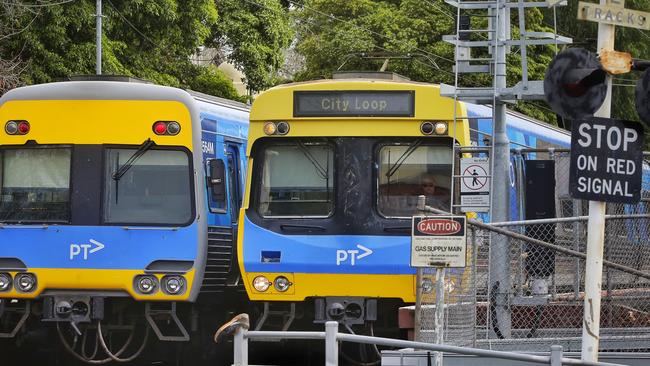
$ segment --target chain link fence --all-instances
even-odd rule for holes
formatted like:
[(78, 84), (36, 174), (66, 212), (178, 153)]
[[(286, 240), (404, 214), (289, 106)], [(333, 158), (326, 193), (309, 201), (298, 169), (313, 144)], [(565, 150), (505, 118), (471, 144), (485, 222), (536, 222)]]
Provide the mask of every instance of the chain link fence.
[[(552, 344), (562, 345), (565, 351), (581, 351), (585, 270), (584, 261), (579, 254), (586, 252), (588, 202), (571, 198), (568, 193), (569, 179), (569, 152), (537, 153), (518, 153), (514, 158), (514, 167), (518, 166), (516, 160), (553, 160), (555, 169), (555, 218), (543, 220), (516, 221), (494, 225), (526, 237), (494, 236), (490, 229), (468, 225), (468, 246), (467, 267), (463, 269), (447, 269), (445, 273), (445, 311), (443, 335), (445, 344), (504, 350), (547, 351)], [(644, 173), (642, 189), (642, 201), (638, 204), (608, 204), (605, 232), (604, 259), (617, 265), (615, 269), (606, 262), (603, 269), (600, 341), (600, 350), (604, 352), (650, 352), (650, 154), (644, 155)], [(424, 273), (420, 328), (421, 341), (435, 342), (436, 273), (434, 269)], [(499, 289), (490, 284), (490, 245), (492, 240), (508, 240), (509, 257), (501, 262), (509, 267), (510, 285), (507, 289)], [(508, 314), (511, 326), (501, 329), (503, 324), (496, 321), (498, 310)], [(505, 290), (508, 294), (506, 305), (496, 301), (496, 294)], [(517, 200), (523, 199), (524, 184), (516, 184)], [(543, 246), (533, 243), (534, 238), (553, 245)], [(524, 207), (517, 202), (521, 213)]]

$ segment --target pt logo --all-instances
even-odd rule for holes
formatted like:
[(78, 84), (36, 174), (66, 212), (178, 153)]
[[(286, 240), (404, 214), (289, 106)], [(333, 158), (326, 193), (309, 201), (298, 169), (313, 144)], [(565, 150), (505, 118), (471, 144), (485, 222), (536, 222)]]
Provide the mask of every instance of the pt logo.
[(95, 240), (89, 239), (90, 244), (70, 244), (69, 255), (69, 259), (72, 260), (79, 255), (83, 255), (83, 260), (88, 260), (88, 255), (94, 253), (103, 249), (105, 245)]
[[(336, 265), (338, 266), (342, 264), (346, 264), (349, 260), (350, 265), (353, 266), (355, 265), (357, 261), (372, 254), (373, 252), (372, 250), (361, 245), (357, 244), (356, 247), (359, 249), (343, 250), (336, 250)], [(361, 250), (363, 253), (359, 254)]]

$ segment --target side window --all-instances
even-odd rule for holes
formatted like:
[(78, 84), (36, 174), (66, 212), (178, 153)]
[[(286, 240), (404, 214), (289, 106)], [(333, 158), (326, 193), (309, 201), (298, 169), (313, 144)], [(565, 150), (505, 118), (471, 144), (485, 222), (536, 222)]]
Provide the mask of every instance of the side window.
[(226, 183), (226, 173), (225, 164), (222, 159), (212, 159), (207, 161), (207, 183), (208, 199), (211, 212), (218, 213), (225, 213), (227, 210), (227, 203), (226, 199), (227, 195)]
[(240, 163), (238, 146), (234, 144), (228, 144), (227, 147), (228, 189), (230, 197), (230, 201), (231, 219), (233, 223), (237, 223), (242, 200), (241, 186), (240, 177)]

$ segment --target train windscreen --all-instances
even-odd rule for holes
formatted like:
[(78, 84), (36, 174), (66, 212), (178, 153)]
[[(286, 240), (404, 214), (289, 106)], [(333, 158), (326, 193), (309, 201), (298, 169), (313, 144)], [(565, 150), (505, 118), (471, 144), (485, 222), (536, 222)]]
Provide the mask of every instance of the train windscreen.
[(420, 140), (416, 140), (409, 144), (386, 144), (379, 149), (378, 194), (378, 210), (384, 217), (409, 217), (420, 212), (417, 209), (417, 200), (419, 195), (425, 195), (427, 205), (441, 210), (450, 211), (451, 183), (452, 153), (451, 146), (427, 145), (422, 144)]
[[(190, 170), (189, 156), (185, 151), (171, 150), (147, 150), (136, 160), (132, 159), (137, 149), (111, 148), (106, 151), (106, 158), (104, 180), (104, 210), (103, 217), (105, 223), (186, 225), (191, 221), (192, 215), (191, 175)], [(116, 175), (120, 171), (124, 173)]]
[(333, 167), (334, 147), (326, 143), (316, 142), (306, 142), (298, 141), (269, 144), (265, 147), (262, 169), (262, 182), (259, 197), (259, 213), (265, 217), (280, 216), (325, 217), (332, 215), (334, 207), (334, 171)]
[(71, 149), (58, 147), (40, 147), (38, 148), (9, 148), (0, 150), (0, 222), (26, 223), (43, 222), (50, 222), (57, 223), (70, 221), (70, 189)]

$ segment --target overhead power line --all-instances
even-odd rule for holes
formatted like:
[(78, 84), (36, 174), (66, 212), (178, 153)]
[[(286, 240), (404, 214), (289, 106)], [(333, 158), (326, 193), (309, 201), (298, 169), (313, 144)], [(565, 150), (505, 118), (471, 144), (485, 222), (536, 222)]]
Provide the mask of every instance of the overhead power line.
[(65, 0), (63, 1), (56, 2), (38, 1), (37, 3), (33, 4), (29, 4), (17, 1), (13, 2), (6, 1), (2, 1), (2, 4), (5, 5), (21, 7), (28, 8), (39, 8), (55, 6), (62, 5), (67, 3), (71, 3), (77, 0)]

